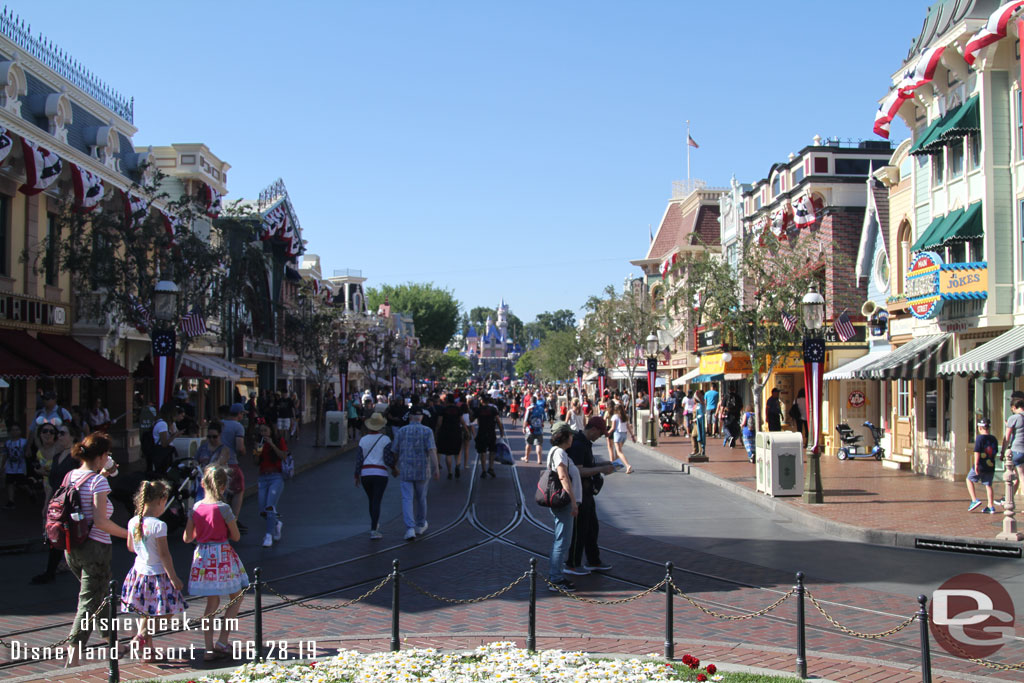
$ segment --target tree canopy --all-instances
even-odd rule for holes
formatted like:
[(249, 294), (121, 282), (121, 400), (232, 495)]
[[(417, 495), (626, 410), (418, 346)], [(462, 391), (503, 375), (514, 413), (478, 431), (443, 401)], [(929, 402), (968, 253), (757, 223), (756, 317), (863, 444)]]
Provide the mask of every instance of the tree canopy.
[(451, 339), (458, 327), (460, 305), (450, 290), (438, 288), (431, 283), (407, 283), (399, 285), (383, 285), (379, 288), (368, 288), (366, 294), (369, 309), (375, 311), (387, 298), (393, 312), (407, 313), (413, 316), (416, 333), (422, 346), (438, 349), (443, 348)]

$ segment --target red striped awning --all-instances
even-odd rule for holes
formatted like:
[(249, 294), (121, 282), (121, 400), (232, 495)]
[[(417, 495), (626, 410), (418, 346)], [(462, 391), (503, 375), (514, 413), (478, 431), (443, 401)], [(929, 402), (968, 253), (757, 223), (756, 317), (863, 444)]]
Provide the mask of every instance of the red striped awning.
[(19, 356), (8, 351), (4, 347), (0, 346), (0, 376), (9, 379), (32, 379), (37, 378), (45, 374), (41, 368)]
[(91, 378), (109, 380), (125, 380), (130, 378), (131, 374), (128, 370), (80, 343), (70, 336), (41, 333), (36, 338), (49, 348), (62, 354), (88, 369)]
[(21, 330), (6, 330), (0, 330), (0, 345), (13, 354), (41, 368), (40, 374), (53, 377), (86, 377), (91, 373), (87, 368), (61, 353), (52, 349)]

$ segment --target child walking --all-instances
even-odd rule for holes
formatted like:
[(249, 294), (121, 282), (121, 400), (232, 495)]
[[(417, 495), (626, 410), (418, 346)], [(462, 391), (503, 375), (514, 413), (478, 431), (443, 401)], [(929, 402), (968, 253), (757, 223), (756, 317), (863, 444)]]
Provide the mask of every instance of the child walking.
[[(184, 533), (184, 542), (197, 542), (190, 573), (189, 592), (191, 596), (207, 596), (202, 625), (205, 651), (204, 662), (232, 656), (229, 643), (230, 625), (240, 610), (241, 600), (234, 602), (249, 584), (245, 570), (238, 556), (228, 541), (239, 541), (240, 534), (232, 508), (222, 500), (229, 481), (228, 470), (221, 466), (210, 466), (204, 471), (203, 480), (204, 497), (196, 503)], [(222, 595), (227, 595), (231, 604), (219, 618), (222, 625), (219, 638), (215, 644), (211, 616), (218, 607)]]
[(16, 488), (28, 488), (28, 470), (26, 457), (27, 445), (27, 440), (21, 436), (21, 428), (17, 423), (10, 425), (9, 434), (10, 438), (5, 441), (2, 455), (0, 455), (0, 468), (4, 471), (6, 478), (7, 502), (4, 509), (15, 509), (14, 501)]
[(182, 582), (175, 572), (167, 541), (167, 524), (159, 519), (166, 507), (171, 487), (166, 481), (143, 481), (134, 498), (136, 515), (128, 522), (127, 548), (136, 555), (135, 563), (123, 582), (121, 599), (124, 604), (144, 619), (133, 641), (131, 654), (147, 662), (163, 661), (154, 651), (152, 638), (155, 618), (184, 613), (188, 606), (181, 593)]

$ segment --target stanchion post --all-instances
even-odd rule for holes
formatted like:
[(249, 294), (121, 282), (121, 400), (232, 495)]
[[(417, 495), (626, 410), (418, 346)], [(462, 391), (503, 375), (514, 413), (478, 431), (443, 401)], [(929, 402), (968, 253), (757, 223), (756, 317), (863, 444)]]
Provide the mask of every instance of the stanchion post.
[[(119, 664), (117, 652), (117, 628), (114, 626), (117, 622), (118, 609), (120, 597), (117, 590), (118, 585), (116, 580), (111, 580), (109, 584), (109, 594), (108, 598), (109, 602), (107, 616), (111, 627), (108, 631), (108, 650), (109, 664), (108, 683), (120, 683)], [(77, 645), (72, 642), (72, 646)]]
[(807, 679), (806, 641), (805, 620), (805, 597), (804, 572), (796, 572), (796, 585), (795, 589), (797, 598), (796, 610), (797, 638), (797, 656), (796, 660), (797, 676), (802, 679)]
[(393, 653), (400, 651), (399, 628), (399, 611), (400, 607), (399, 596), (399, 559), (393, 559), (392, 584), (392, 623), (390, 649)]
[(536, 652), (536, 579), (537, 575), (536, 572), (537, 558), (530, 558), (529, 581), (530, 588), (529, 595), (528, 630), (526, 645), (526, 649), (531, 652)]
[(932, 679), (931, 672), (929, 631), (929, 617), (927, 605), (929, 599), (924, 595), (918, 595), (918, 600), (920, 607), (917, 616), (919, 623), (921, 655), (921, 665), (922, 683), (931, 683)]
[(666, 598), (665, 605), (665, 630), (664, 653), (665, 660), (674, 660), (674, 632), (673, 597), (672, 577), (673, 563), (670, 561), (665, 563), (666, 572), (664, 589)]
[(263, 661), (264, 657), (264, 644), (263, 631), (262, 608), (262, 593), (261, 570), (258, 566), (254, 571), (255, 607), (255, 627), (256, 655), (257, 661)]

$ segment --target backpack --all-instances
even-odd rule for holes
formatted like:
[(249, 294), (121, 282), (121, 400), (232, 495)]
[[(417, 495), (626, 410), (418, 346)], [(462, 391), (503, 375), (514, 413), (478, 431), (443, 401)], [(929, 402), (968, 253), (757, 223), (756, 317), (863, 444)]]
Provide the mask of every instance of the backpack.
[(45, 539), (51, 548), (69, 550), (81, 546), (88, 537), (93, 525), (93, 521), (85, 519), (79, 488), (97, 474), (93, 472), (80, 480), (76, 486), (69, 481), (74, 470), (66, 475), (61, 485), (53, 494), (48, 502), (44, 521)]
[(530, 414), (529, 421), (529, 430), (532, 435), (543, 434), (543, 421), (544, 421), (542, 408), (541, 410), (535, 410)]
[(541, 471), (536, 489), (534, 493), (535, 501), (539, 506), (557, 509), (564, 507), (571, 503), (571, 498), (569, 494), (563, 487), (559, 476), (556, 470), (551, 469), (551, 456), (554, 448), (548, 453), (548, 459), (545, 469)]

